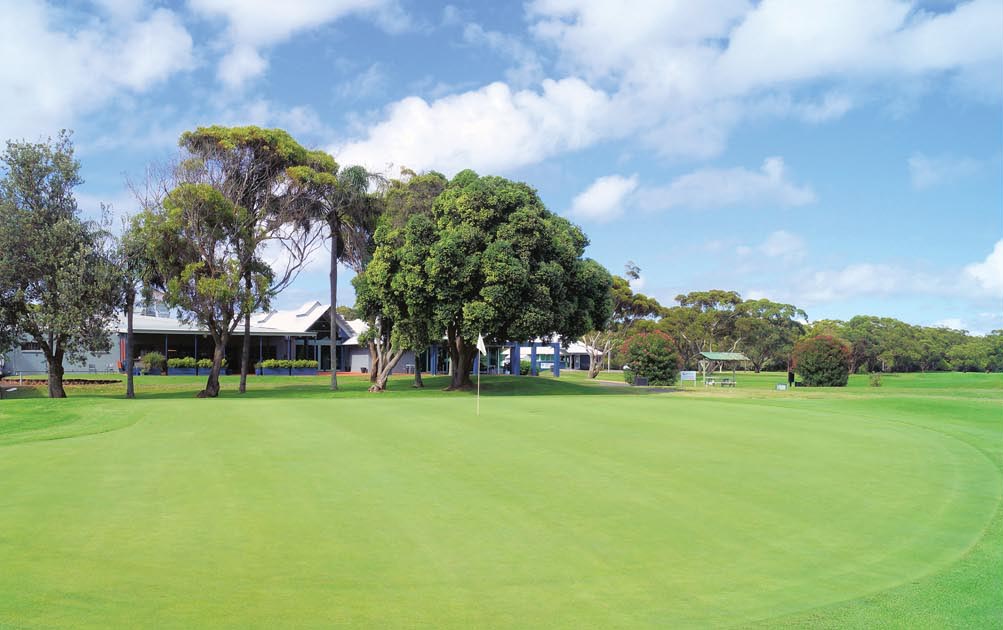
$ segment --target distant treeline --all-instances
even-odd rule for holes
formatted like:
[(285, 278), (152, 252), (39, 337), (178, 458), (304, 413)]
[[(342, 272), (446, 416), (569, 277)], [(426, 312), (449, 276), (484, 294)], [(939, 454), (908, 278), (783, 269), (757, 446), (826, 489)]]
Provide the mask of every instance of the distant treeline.
[[(765, 300), (743, 300), (737, 292), (717, 289), (678, 295), (674, 306), (663, 306), (652, 298), (632, 291), (626, 278), (614, 277), (614, 332), (621, 340), (636, 332), (661, 331), (672, 337), (687, 369), (696, 369), (700, 351), (739, 351), (749, 357), (754, 370), (787, 370), (795, 342), (807, 337), (823, 334), (842, 339), (850, 349), (850, 372), (907, 372), (930, 371), (1003, 372), (1003, 329), (982, 336), (942, 327), (917, 326), (893, 318), (861, 315), (847, 321), (826, 319), (809, 323), (807, 314), (796, 306)], [(611, 343), (612, 365), (621, 363), (619, 353), (620, 343)], [(628, 265), (628, 278), (639, 271), (636, 266)]]

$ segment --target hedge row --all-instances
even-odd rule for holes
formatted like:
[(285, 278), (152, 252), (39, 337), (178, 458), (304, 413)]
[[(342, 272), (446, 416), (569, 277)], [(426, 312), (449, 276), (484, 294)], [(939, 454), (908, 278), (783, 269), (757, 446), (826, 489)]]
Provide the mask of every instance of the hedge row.
[[(178, 358), (172, 358), (167, 360), (167, 366), (170, 368), (183, 368), (192, 369), (197, 367), (199, 368), (208, 369), (212, 367), (212, 359), (204, 358), (196, 360), (194, 357), (180, 357)], [(227, 362), (224, 358), (223, 362), (223, 366), (226, 366)]]
[(290, 360), (268, 359), (256, 364), (256, 367), (266, 369), (314, 369), (318, 368), (318, 362), (315, 360)]

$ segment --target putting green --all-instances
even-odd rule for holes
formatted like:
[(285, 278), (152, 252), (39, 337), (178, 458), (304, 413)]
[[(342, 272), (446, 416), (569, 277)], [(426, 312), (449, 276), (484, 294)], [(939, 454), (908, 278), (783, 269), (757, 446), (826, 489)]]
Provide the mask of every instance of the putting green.
[[(953, 565), (982, 539), (1002, 499), (1000, 467), (977, 446), (942, 431), (914, 408), (873, 400), (697, 398), (672, 394), (655, 396), (516, 396), (485, 399), (479, 419), (465, 396), (360, 399), (142, 400), (14, 401), (37, 414), (65, 414), (42, 438), (0, 447), (0, 624), (33, 627), (268, 627), (301, 626), (553, 627), (724, 626), (782, 619), (913, 583)], [(991, 414), (999, 405), (979, 400), (952, 402), (952, 413)]]

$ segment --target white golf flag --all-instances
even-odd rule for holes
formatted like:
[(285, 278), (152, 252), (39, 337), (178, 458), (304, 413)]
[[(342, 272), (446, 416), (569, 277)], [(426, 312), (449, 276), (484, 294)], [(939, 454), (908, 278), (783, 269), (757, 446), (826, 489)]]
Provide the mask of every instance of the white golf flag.
[(479, 334), (477, 342), (477, 348), (481, 355), (487, 355), (487, 352), (484, 341), (483, 336)]

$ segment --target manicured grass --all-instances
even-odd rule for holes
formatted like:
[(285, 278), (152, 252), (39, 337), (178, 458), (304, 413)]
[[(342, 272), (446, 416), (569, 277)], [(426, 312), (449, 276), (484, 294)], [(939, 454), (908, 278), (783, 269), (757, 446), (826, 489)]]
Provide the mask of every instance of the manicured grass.
[(568, 372), (561, 379), (485, 377), (479, 418), (470, 393), (443, 393), (444, 378), (429, 379), (421, 392), (399, 378), (385, 395), (367, 395), (365, 379), (344, 378), (339, 393), (326, 391), (324, 377), (255, 377), (245, 398), (234, 394), (235, 378), (226, 379), (220, 400), (195, 400), (200, 377), (142, 377), (135, 402), (120, 399), (121, 386), (70, 388), (68, 400), (50, 401), (23, 389), (0, 407), (0, 627), (568, 627), (999, 627), (1003, 621), (1003, 513), (1003, 376), (943, 374), (886, 376), (880, 389), (855, 375), (848, 388), (775, 392), (783, 374), (738, 374), (739, 388), (646, 394), (637, 389), (588, 382)]

